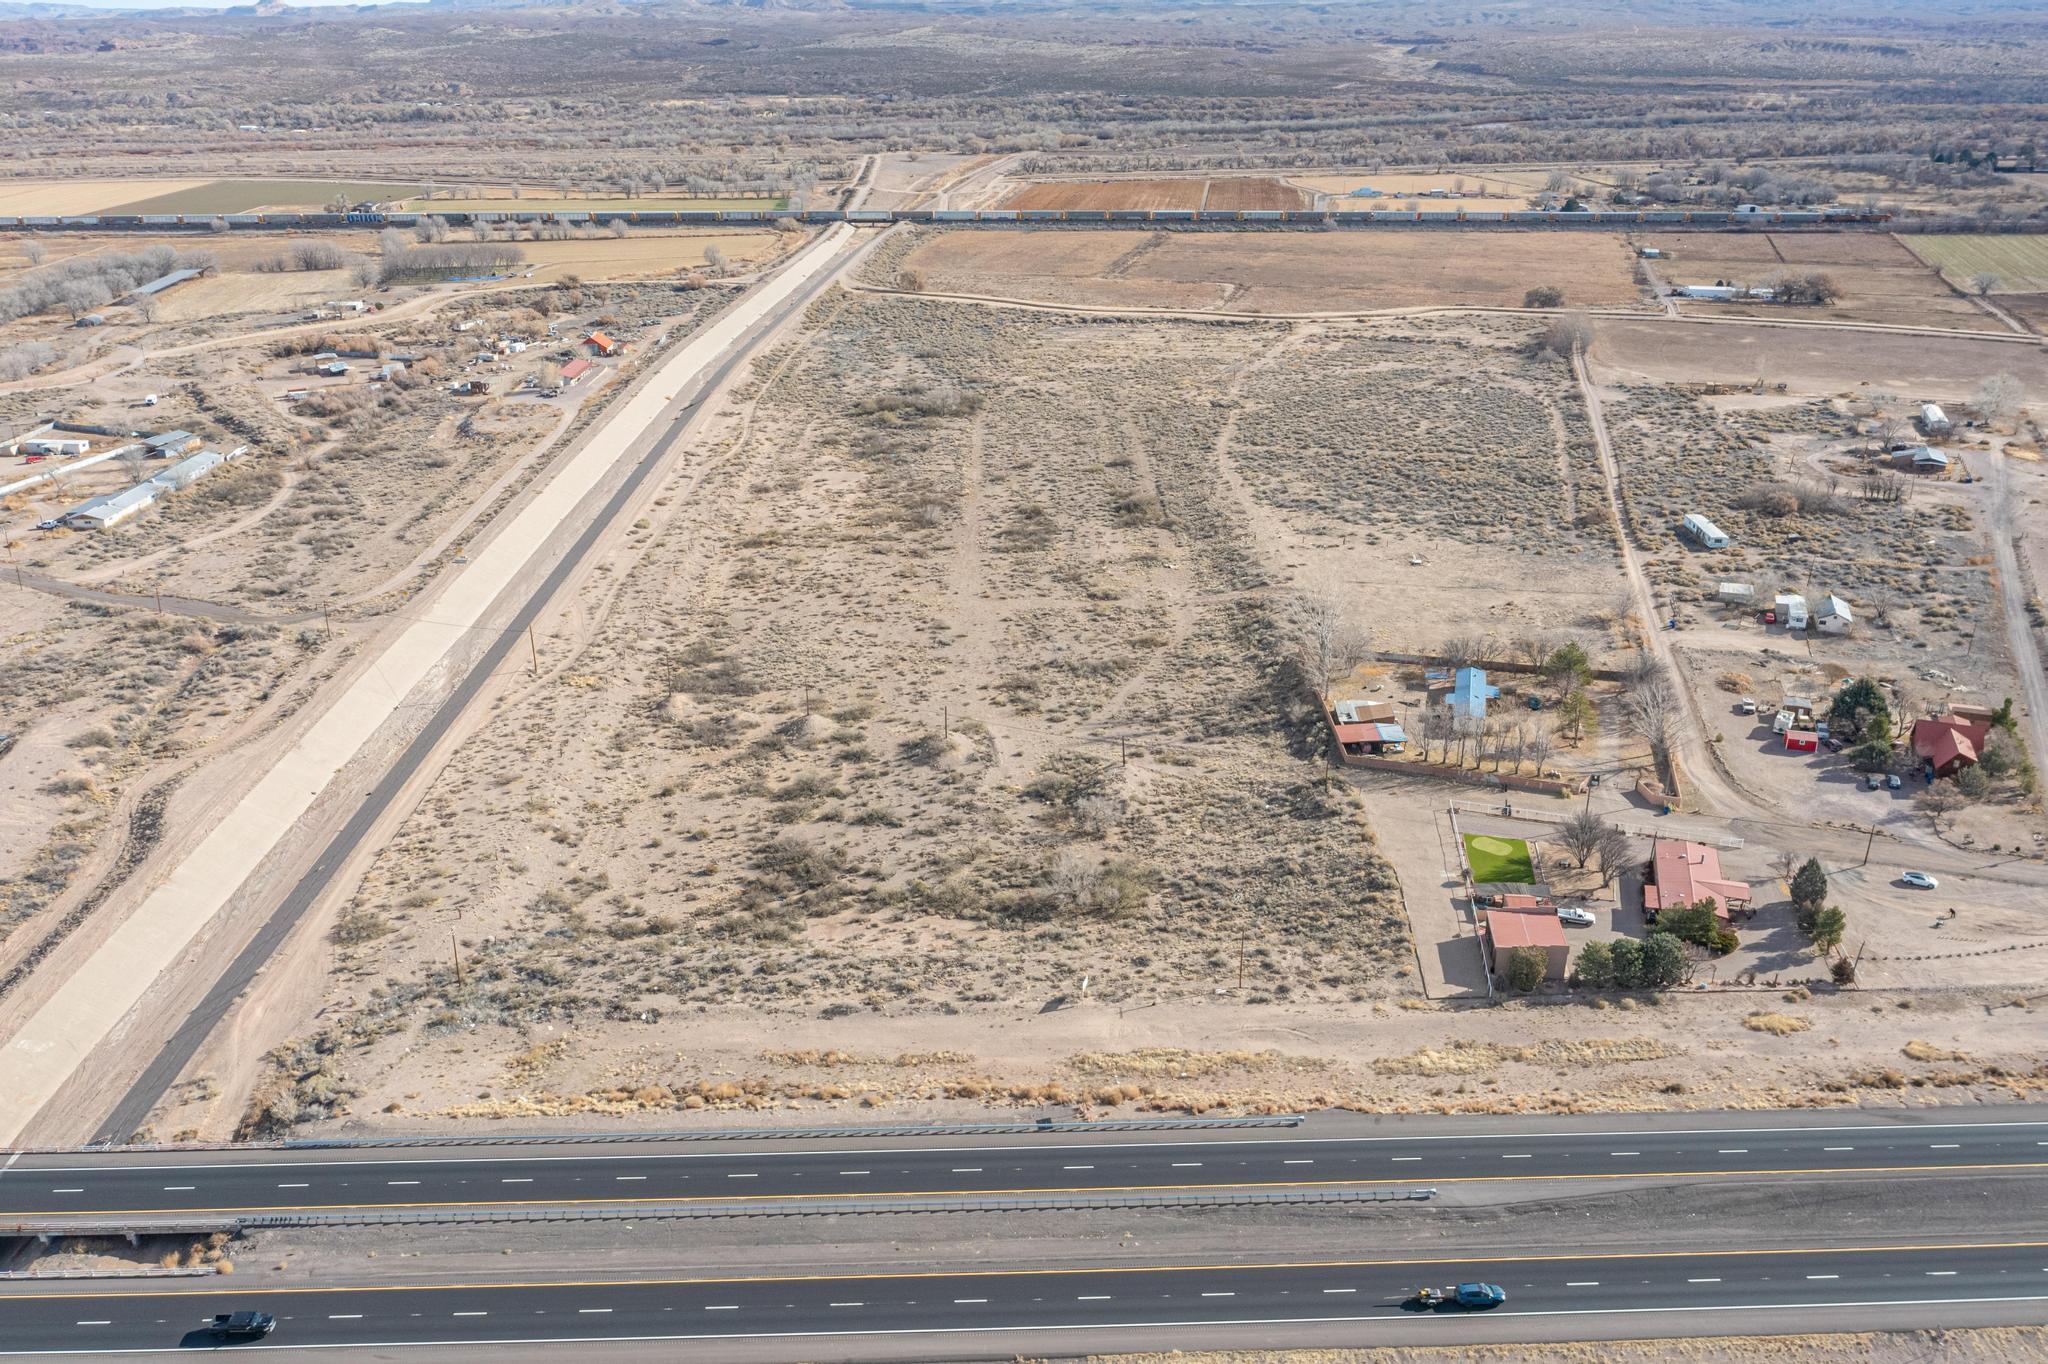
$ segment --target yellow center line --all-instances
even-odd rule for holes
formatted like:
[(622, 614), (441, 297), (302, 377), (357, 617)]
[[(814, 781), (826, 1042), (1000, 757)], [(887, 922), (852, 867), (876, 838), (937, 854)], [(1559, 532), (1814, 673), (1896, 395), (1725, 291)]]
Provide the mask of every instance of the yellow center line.
[(222, 1216), (335, 1211), (392, 1211), (474, 1208), (613, 1206), (627, 1207), (743, 1203), (832, 1201), (1177, 1192), (1227, 1192), (1251, 1189), (1285, 1190), (1331, 1188), (1430, 1187), (1446, 1184), (1760, 1178), (1782, 1176), (1882, 1175), (2048, 1169), (2048, 1162), (1863, 1167), (1565, 1173), (1530, 1175), (1476, 1175), (1234, 1183), (1040, 1187), (1036, 1188), (827, 1192), (640, 1197), (258, 1205), (65, 1211), (0, 1212), (0, 1223), (67, 1218), (86, 1221), (128, 1216)]
[[(978, 1279), (1188, 1273), (1238, 1273), (1277, 1270), (1360, 1269), (1460, 1265), (1567, 1263), (1630, 1260), (1702, 1260), (1813, 1255), (1870, 1255), (2006, 1249), (2048, 1249), (2048, 1240), (1885, 1244), (1868, 1246), (1672, 1251), (1559, 1252), (1554, 1254), (1410, 1257), (1346, 1260), (1313, 1260), (1219, 1264), (1117, 1266), (1029, 1269), (984, 1269), (710, 1277), (613, 1279), (285, 1287), (234, 1289), (236, 1297), (314, 1294), (545, 1290), (575, 1288), (728, 1286), (732, 1285)], [(0, 1294), (0, 1302), (19, 1300), (220, 1297), (223, 1289)]]

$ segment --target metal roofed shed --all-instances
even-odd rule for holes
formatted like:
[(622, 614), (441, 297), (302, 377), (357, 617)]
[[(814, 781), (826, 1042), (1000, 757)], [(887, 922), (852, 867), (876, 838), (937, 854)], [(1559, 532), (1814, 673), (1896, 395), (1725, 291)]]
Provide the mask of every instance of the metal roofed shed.
[(143, 442), (151, 457), (170, 457), (182, 454), (198, 445), (198, 438), (188, 431), (176, 430), (144, 438)]
[(1719, 583), (1717, 590), (1717, 598), (1721, 603), (1746, 606), (1751, 604), (1755, 597), (1755, 589), (1751, 584), (1730, 582)]
[(202, 272), (195, 268), (186, 268), (172, 271), (135, 288), (130, 295), (133, 299), (154, 296), (179, 284), (200, 276)]
[(1700, 513), (1687, 513), (1681, 524), (1681, 529), (1686, 535), (1704, 548), (1719, 549), (1728, 547), (1731, 539), (1713, 522)]
[(149, 481), (165, 491), (181, 491), (226, 462), (230, 457), (216, 450), (202, 450), (155, 474)]
[(1488, 684), (1485, 670), (1474, 667), (1464, 667), (1456, 670), (1452, 688), (1446, 703), (1451, 710), (1463, 718), (1475, 721), (1484, 720), (1487, 702), (1500, 696), (1500, 687)]
[(1814, 622), (1818, 629), (1825, 633), (1846, 633), (1853, 624), (1854, 618), (1850, 604), (1838, 596), (1830, 594), (1823, 598), (1813, 614)]

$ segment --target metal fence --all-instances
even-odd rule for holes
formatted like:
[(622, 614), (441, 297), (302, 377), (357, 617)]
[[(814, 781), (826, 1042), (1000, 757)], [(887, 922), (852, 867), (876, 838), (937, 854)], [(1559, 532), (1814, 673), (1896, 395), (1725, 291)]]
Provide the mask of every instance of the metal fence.
[(1087, 1121), (1046, 1119), (993, 1123), (948, 1123), (802, 1128), (716, 1129), (653, 1132), (433, 1135), (356, 1138), (311, 1138), (280, 1142), (280, 1149), (295, 1150), (342, 1148), (578, 1144), (628, 1144), (638, 1142), (693, 1142), (749, 1140), (860, 1138), (870, 1140), (897, 1137), (1101, 1133), (1296, 1127), (1304, 1121), (1301, 1114), (1242, 1117), (1174, 1118)]
[[(1574, 817), (1575, 812), (1563, 812), (1520, 806), (1511, 801), (1480, 803), (1453, 801), (1452, 809), (1462, 813), (1484, 815), (1555, 825), (1562, 825)], [(1626, 834), (1647, 839), (1683, 838), (1694, 842), (1710, 842), (1724, 850), (1737, 850), (1745, 845), (1745, 839), (1730, 835), (1707, 838), (1685, 833), (1675, 834), (1663, 829), (1608, 818), (1605, 822)]]

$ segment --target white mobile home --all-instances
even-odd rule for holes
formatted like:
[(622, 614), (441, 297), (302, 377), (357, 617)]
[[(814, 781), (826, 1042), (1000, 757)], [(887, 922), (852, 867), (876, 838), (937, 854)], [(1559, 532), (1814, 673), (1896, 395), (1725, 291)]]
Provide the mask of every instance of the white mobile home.
[(88, 440), (51, 437), (39, 437), (23, 440), (20, 445), (21, 452), (28, 455), (64, 458), (86, 454), (91, 447)]
[(1717, 598), (1721, 603), (1746, 607), (1753, 603), (1755, 594), (1753, 586), (1745, 583), (1723, 582), (1718, 585)]
[(1814, 623), (1821, 632), (1832, 634), (1846, 634), (1853, 623), (1853, 613), (1849, 603), (1837, 596), (1831, 594), (1825, 597), (1814, 612)]
[(1780, 594), (1775, 598), (1774, 607), (1778, 622), (1789, 630), (1803, 631), (1809, 627), (1810, 621), (1808, 604), (1803, 596), (1798, 594)]
[(153, 482), (144, 482), (124, 490), (92, 499), (72, 509), (60, 518), (65, 527), (82, 530), (104, 530), (133, 516), (152, 504), (164, 489)]
[(1713, 549), (1727, 548), (1730, 543), (1729, 537), (1709, 519), (1698, 513), (1688, 513), (1681, 524), (1682, 532), (1704, 548)]
[(1929, 435), (1944, 434), (1951, 430), (1951, 422), (1941, 407), (1934, 403), (1925, 403), (1920, 410), (1920, 421), (1922, 429)]

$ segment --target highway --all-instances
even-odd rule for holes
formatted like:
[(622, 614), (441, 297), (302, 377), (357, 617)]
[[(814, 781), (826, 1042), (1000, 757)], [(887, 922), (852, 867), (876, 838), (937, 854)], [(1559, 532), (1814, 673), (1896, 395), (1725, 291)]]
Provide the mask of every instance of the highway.
[(230, 1214), (319, 1210), (622, 1206), (788, 1199), (843, 1202), (865, 1198), (1266, 1188), (1448, 1186), (1466, 1183), (1653, 1180), (1670, 1181), (1989, 1173), (2048, 1169), (2048, 1121), (1886, 1121), (1860, 1114), (1803, 1122), (1724, 1115), (1708, 1127), (1631, 1114), (1591, 1127), (1525, 1123), (1469, 1133), (1420, 1122), (1405, 1131), (1321, 1128), (1211, 1134), (1048, 1134), (1002, 1139), (797, 1142), (640, 1143), (630, 1147), (555, 1146), (17, 1154), (0, 1171), (0, 1224), (67, 1216)]
[[(976, 1345), (946, 1357), (1002, 1357), (1047, 1347), (1043, 1332), (1094, 1335), (1094, 1344), (1187, 1349), (1213, 1342), (1219, 1328), (1258, 1326), (1270, 1341), (1346, 1326), (1355, 1344), (1419, 1338), (1448, 1344), (1486, 1332), (1527, 1339), (1656, 1334), (1649, 1317), (1682, 1317), (1688, 1329), (1743, 1329), (1751, 1317), (1864, 1325), (1880, 1310), (1908, 1309), (1927, 1321), (2040, 1320), (2048, 1300), (2048, 1241), (1915, 1244), (1903, 1239), (1878, 1245), (1453, 1259), (1418, 1256), (1191, 1265), (1110, 1265), (1057, 1269), (394, 1284), (308, 1288), (205, 1287), (0, 1291), (6, 1354), (79, 1353), (165, 1349), (210, 1343), (200, 1329), (215, 1312), (262, 1309), (280, 1319), (276, 1334), (257, 1348), (352, 1346), (444, 1350), (451, 1345), (696, 1342), (689, 1358), (839, 1357), (844, 1343), (884, 1338), (892, 1358), (916, 1354), (916, 1337), (975, 1339)], [(1413, 1287), (1475, 1280), (1502, 1285), (1508, 1301), (1489, 1312), (1422, 1311), (1405, 1302)]]

